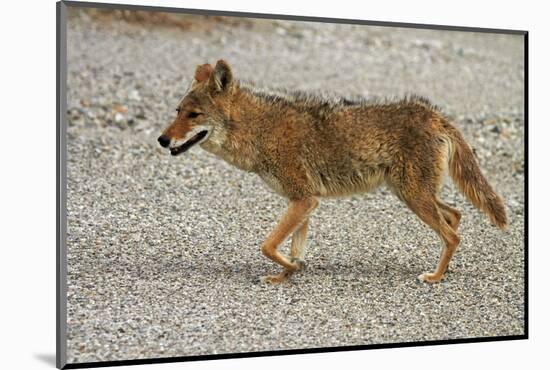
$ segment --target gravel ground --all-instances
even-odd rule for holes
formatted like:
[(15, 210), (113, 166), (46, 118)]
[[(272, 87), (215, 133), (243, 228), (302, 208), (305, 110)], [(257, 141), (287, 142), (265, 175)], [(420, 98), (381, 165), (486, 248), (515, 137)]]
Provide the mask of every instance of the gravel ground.
[[(68, 33), (68, 362), (82, 362), (305, 348), (524, 334), (524, 150), (523, 38), (519, 36), (273, 21), (230, 21), (203, 18), (191, 19), (191, 27), (139, 27), (125, 22), (99, 22), (81, 11), (70, 14)], [(396, 96), (412, 92), (424, 95), (444, 109), (476, 149), (485, 175), (506, 201), (511, 225), (506, 233), (497, 230), (449, 184), (444, 187), (442, 198), (463, 212), (461, 230), (462, 242), (443, 283), (430, 285), (418, 282), (416, 276), (435, 267), (441, 247), (438, 238), (386, 189), (344, 199), (322, 201), (313, 216), (306, 254), (308, 269), (280, 287), (261, 284), (259, 277), (280, 270), (260, 254), (259, 246), (284, 210), (287, 203), (268, 189), (257, 176), (241, 172), (197, 147), (174, 159), (155, 140), (171, 119), (196, 65), (223, 58), (231, 62), (236, 77), (273, 85), (311, 90), (322, 89), (345, 95)]]

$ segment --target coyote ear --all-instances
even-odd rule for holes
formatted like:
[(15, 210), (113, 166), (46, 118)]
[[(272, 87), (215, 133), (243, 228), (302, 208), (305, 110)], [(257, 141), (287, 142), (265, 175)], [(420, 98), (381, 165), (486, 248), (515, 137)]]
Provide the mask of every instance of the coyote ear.
[(232, 73), (231, 69), (227, 62), (223, 60), (219, 60), (216, 64), (213, 72), (210, 77), (209, 84), (212, 91), (217, 92), (225, 91), (231, 84), (233, 80)]
[(207, 81), (210, 77), (213, 71), (213, 67), (209, 64), (204, 64), (202, 65), (198, 65), (196, 69), (194, 79), (198, 82), (202, 82)]

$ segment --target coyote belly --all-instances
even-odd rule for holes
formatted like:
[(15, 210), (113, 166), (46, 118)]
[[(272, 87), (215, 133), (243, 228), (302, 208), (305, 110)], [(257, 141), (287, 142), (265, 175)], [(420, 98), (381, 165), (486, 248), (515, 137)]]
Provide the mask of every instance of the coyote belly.
[[(273, 191), (289, 200), (288, 210), (260, 247), (263, 254), (283, 267), (283, 272), (264, 278), (269, 283), (279, 283), (304, 266), (303, 257), (309, 217), (318, 204), (319, 198), (343, 196), (371, 191), (383, 183), (443, 240), (443, 247), (439, 263), (434, 271), (420, 275), (420, 279), (427, 282), (441, 281), (460, 240), (457, 234), (461, 213), (437, 198), (446, 171), (464, 195), (498, 227), (504, 229), (507, 223), (503, 201), (493, 190), (479, 169), (472, 150), (460, 133), (438, 109), (425, 99), (416, 96), (392, 102), (377, 102), (320, 97), (301, 92), (281, 90), (269, 91), (233, 79), (231, 68), (225, 61), (219, 61), (214, 68), (207, 64), (197, 67), (192, 85), (178, 106), (176, 119), (159, 138), (159, 143), (176, 156), (196, 144), (241, 169), (258, 174)], [(291, 235), (291, 256), (282, 255), (277, 247)]]

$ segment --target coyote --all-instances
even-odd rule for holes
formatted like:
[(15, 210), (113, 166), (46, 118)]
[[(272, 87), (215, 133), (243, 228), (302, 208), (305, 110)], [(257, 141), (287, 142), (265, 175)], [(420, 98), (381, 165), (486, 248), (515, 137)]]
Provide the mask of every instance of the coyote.
[[(504, 230), (508, 224), (504, 204), (481, 173), (472, 150), (461, 134), (437, 108), (424, 98), (413, 96), (399, 101), (373, 102), (363, 99), (318, 96), (303, 92), (283, 90), (268, 90), (234, 79), (231, 68), (225, 60), (219, 60), (214, 67), (208, 64), (197, 66), (193, 81), (177, 108), (177, 116), (158, 139), (161, 146), (169, 149), (172, 155), (180, 154), (197, 144), (240, 169), (258, 174), (272, 190), (289, 200), (288, 210), (261, 246), (264, 255), (284, 268), (279, 274), (266, 276), (264, 282), (280, 283), (305, 266), (303, 259), (309, 217), (318, 204), (318, 198), (343, 196), (370, 191), (383, 183), (442, 239), (443, 245), (436, 271), (419, 275), (420, 280), (432, 283), (441, 281), (460, 240), (457, 234), (461, 213), (440, 200), (437, 195), (447, 170), (460, 191), (498, 227)], [(276, 248), (292, 234), (290, 256), (282, 255)]]

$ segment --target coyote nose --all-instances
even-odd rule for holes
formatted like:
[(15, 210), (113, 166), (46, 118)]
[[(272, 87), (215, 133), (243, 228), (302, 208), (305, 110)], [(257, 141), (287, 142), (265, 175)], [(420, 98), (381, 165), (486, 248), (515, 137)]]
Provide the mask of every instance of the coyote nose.
[(167, 147), (170, 143), (170, 138), (164, 135), (161, 135), (158, 139), (158, 141), (162, 147)]

